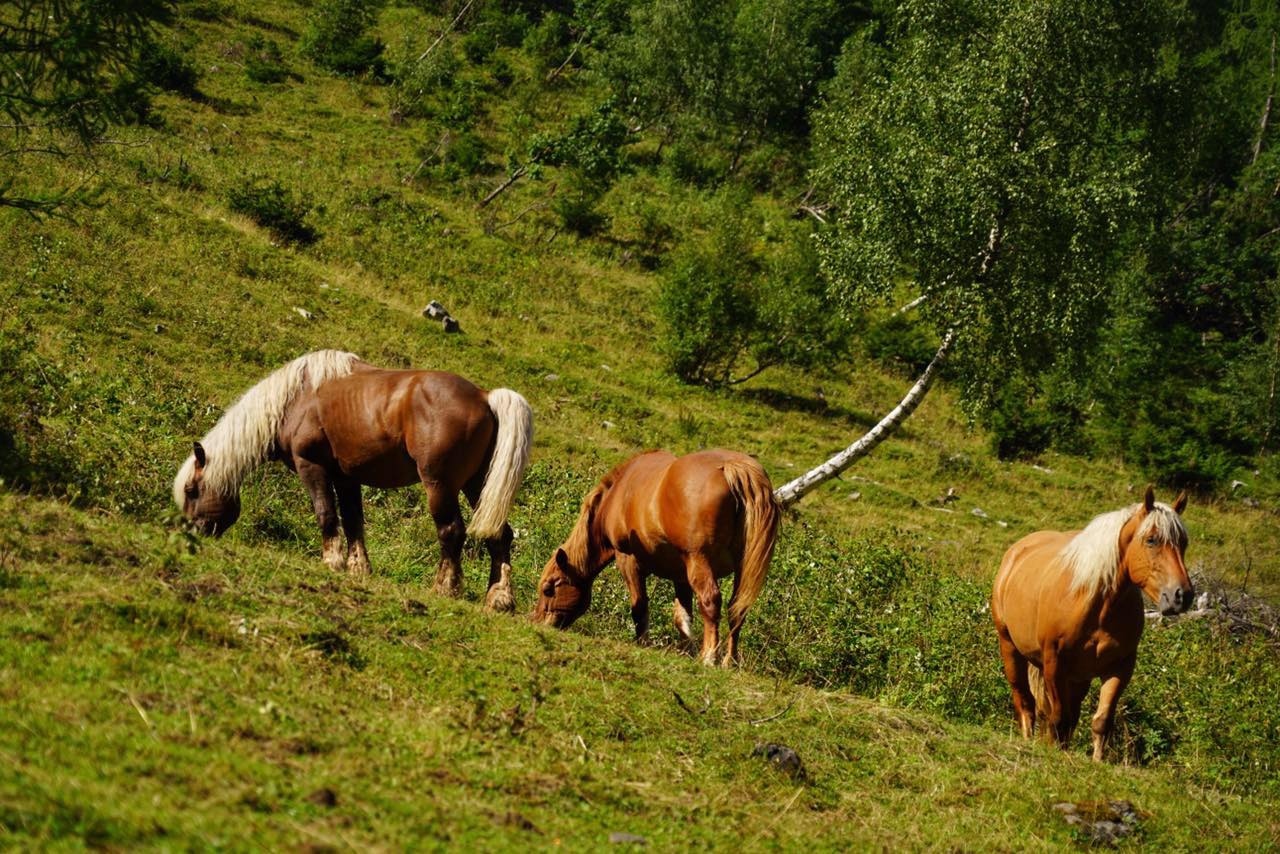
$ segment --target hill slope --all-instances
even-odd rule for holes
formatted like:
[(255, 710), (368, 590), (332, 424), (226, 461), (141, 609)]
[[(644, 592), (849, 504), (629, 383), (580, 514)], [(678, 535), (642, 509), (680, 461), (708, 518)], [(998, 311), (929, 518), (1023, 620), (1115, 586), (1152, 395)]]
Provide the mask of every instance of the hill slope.
[[(657, 847), (767, 848), (775, 846), (1039, 849), (1067, 845), (1073, 835), (1049, 807), (1059, 800), (1129, 799), (1145, 812), (1144, 842), (1181, 848), (1235, 846), (1256, 849), (1278, 841), (1274, 806), (1190, 786), (1173, 774), (1102, 766), (978, 727), (953, 725), (852, 697), (742, 674), (708, 670), (674, 653), (545, 630), (520, 620), (482, 615), (475, 605), (414, 596), (385, 578), (353, 586), (302, 557), (228, 541), (199, 546), (154, 526), (76, 512), (49, 501), (0, 497), (0, 673), (1, 841), (21, 847), (80, 839), (97, 846), (403, 847), (409, 845), (525, 845), (596, 849), (614, 833), (637, 834)], [(810, 781), (798, 784), (750, 754), (758, 742), (782, 742), (800, 752)]]
[[(936, 389), (899, 435), (788, 517), (771, 579), (744, 635), (750, 674), (709, 673), (665, 651), (632, 648), (620, 583), (604, 577), (592, 616), (561, 636), (428, 596), (435, 536), (417, 490), (367, 494), (374, 580), (357, 587), (320, 569), (315, 526), (296, 478), (266, 467), (246, 485), (244, 518), (223, 542), (194, 544), (179, 534), (168, 488), (175, 467), (227, 404), (271, 369), (311, 348), (344, 347), (382, 365), (435, 367), (524, 392), (538, 415), (534, 462), (514, 513), (518, 606), (528, 608), (537, 570), (569, 528), (583, 492), (608, 467), (644, 447), (733, 447), (758, 455), (778, 484), (842, 445), (895, 402), (908, 381), (863, 359), (816, 374), (774, 371), (739, 392), (716, 393), (677, 384), (655, 353), (655, 277), (629, 253), (640, 198), (684, 236), (706, 227), (703, 193), (640, 168), (607, 197), (612, 230), (590, 241), (559, 233), (542, 204), (555, 177), (520, 184), (483, 213), (473, 203), (502, 179), (504, 155), (598, 100), (598, 83), (577, 71), (548, 86), (516, 50), (500, 49), (515, 78), (504, 88), (485, 67), (464, 70), (482, 93), (470, 106), (484, 163), (460, 177), (417, 168), (451, 126), (444, 116), (392, 124), (388, 87), (324, 74), (292, 53), (307, 11), (294, 3), (209, 3), (174, 31), (201, 71), (200, 98), (159, 97), (163, 128), (127, 130), (88, 167), (105, 188), (101, 206), (44, 224), (0, 211), (0, 432), (11, 482), (0, 486), (0, 584), (4, 743), (0, 824), (19, 841), (80, 838), (109, 844), (306, 843), (359, 846), (445, 839), (598, 845), (613, 830), (640, 833), (655, 843), (824, 840), (827, 845), (1054, 846), (1071, 838), (1045, 808), (1055, 798), (1129, 797), (1151, 814), (1147, 838), (1185, 846), (1274, 842), (1280, 670), (1268, 644), (1189, 624), (1151, 631), (1125, 709), (1126, 755), (1155, 769), (1099, 768), (1008, 739), (1008, 709), (983, 598), (1000, 553), (1027, 530), (1070, 527), (1133, 499), (1140, 478), (1118, 463), (1051, 455), (1034, 464), (998, 462), (958, 414), (948, 388)], [(1192, 564), (1271, 596), (1280, 589), (1280, 530), (1267, 506), (1246, 507), (1235, 495), (1191, 506)], [(230, 208), (232, 190), (271, 181), (313, 201), (314, 245), (290, 245)], [(756, 740), (781, 740), (801, 751), (815, 782), (798, 788), (748, 756)], [(291, 77), (270, 85), (246, 78), (244, 52), (260, 38), (280, 42)], [(429, 42), (446, 23), (400, 5), (382, 14), (382, 37)], [(22, 180), (52, 185), (85, 179), (77, 165), (34, 160)], [(462, 320), (463, 334), (446, 336), (417, 312), (435, 298)], [(980, 726), (793, 684), (858, 688), (861, 692)], [(790, 215), (776, 199), (755, 199), (768, 223)], [(469, 546), (468, 590), (481, 583), (476, 553)], [(945, 508), (932, 501), (951, 486), (961, 498)]]

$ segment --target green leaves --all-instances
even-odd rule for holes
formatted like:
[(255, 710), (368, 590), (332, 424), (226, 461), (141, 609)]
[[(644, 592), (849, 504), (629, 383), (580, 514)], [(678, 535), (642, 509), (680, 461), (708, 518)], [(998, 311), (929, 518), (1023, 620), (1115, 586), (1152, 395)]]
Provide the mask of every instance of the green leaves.
[(904, 4), (893, 21), (887, 46), (862, 38), (849, 42), (817, 123), (818, 179), (836, 204), (836, 224), (822, 244), (823, 265), (849, 308), (887, 299), (904, 276), (913, 278), (927, 298), (922, 311), (938, 329), (960, 329), (956, 360), (970, 404), (986, 403), (1010, 370), (1033, 370), (1085, 352), (1106, 309), (1107, 277), (1124, 233), (1146, 216), (1148, 164), (1144, 128), (1153, 120), (1152, 67), (1165, 12), (1153, 3), (1119, 11), (1084, 3), (1023, 3), (997, 7), (957, 0), (923, 0)]

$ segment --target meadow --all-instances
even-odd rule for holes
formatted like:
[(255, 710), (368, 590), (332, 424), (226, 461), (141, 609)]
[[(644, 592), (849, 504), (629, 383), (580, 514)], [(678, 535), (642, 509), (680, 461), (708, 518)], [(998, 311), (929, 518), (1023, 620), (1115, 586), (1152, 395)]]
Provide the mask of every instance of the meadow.
[[(275, 367), (312, 348), (345, 348), (381, 366), (436, 368), (523, 392), (535, 409), (535, 456), (513, 514), (518, 613), (528, 612), (538, 571), (571, 526), (582, 494), (611, 466), (644, 448), (730, 447), (758, 456), (777, 486), (846, 445), (899, 399), (911, 377), (864, 352), (815, 370), (777, 368), (728, 391), (681, 384), (657, 348), (654, 256), (675, 239), (711, 229), (721, 202), (660, 167), (655, 143), (641, 139), (628, 148), (634, 165), (600, 201), (608, 226), (589, 237), (565, 228), (548, 195), (558, 173), (549, 167), (478, 209), (534, 133), (562, 127), (599, 98), (598, 82), (577, 68), (550, 80), (524, 49), (499, 47), (485, 62), (463, 62), (417, 116), (396, 116), (397, 89), (374, 78), (331, 75), (296, 54), (308, 9), (290, 2), (191, 2), (166, 36), (200, 72), (195, 93), (157, 95), (151, 125), (121, 129), (87, 161), (32, 160), (18, 186), (87, 181), (102, 189), (95, 204), (43, 222), (0, 209), (0, 626), (0, 841), (17, 846), (195, 847), (516, 845), (598, 847), (613, 832), (637, 833), (656, 846), (1058, 848), (1075, 839), (1048, 807), (1054, 801), (1129, 798), (1145, 812), (1143, 843), (1192, 848), (1275, 846), (1280, 840), (1280, 659), (1273, 638), (1207, 619), (1152, 623), (1122, 709), (1112, 765), (1088, 764), (1082, 743), (1066, 755), (1016, 740), (985, 600), (1005, 548), (1032, 529), (1069, 529), (1138, 498), (1146, 478), (1121, 460), (1048, 452), (1028, 461), (1000, 461), (944, 379), (902, 429), (856, 467), (788, 512), (769, 582), (744, 631), (744, 673), (708, 672), (674, 652), (662, 585), (656, 586), (653, 648), (633, 646), (622, 583), (606, 572), (590, 615), (565, 634), (481, 614), (482, 552), (468, 543), (465, 602), (430, 595), (438, 551), (420, 490), (366, 493), (373, 580), (357, 583), (325, 572), (303, 487), (280, 466), (262, 468), (244, 489), (244, 517), (225, 539), (199, 542), (184, 531), (168, 496), (177, 465), (235, 397)], [(1261, 468), (1238, 487), (1192, 496), (1188, 564), (1203, 587), (1268, 603), (1280, 597), (1278, 487)], [(426, 47), (448, 22), (406, 4), (385, 8), (375, 29), (394, 56)], [(793, 227), (788, 201), (762, 192), (748, 199), (764, 245)], [(750, 755), (765, 740), (794, 746), (809, 767), (809, 783), (790, 781)], [(462, 324), (452, 335), (420, 315), (428, 300), (439, 300)], [(473, 147), (464, 166), (439, 156), (461, 132)], [(262, 225), (266, 208), (305, 231)], [(269, 59), (279, 75), (250, 71)]]

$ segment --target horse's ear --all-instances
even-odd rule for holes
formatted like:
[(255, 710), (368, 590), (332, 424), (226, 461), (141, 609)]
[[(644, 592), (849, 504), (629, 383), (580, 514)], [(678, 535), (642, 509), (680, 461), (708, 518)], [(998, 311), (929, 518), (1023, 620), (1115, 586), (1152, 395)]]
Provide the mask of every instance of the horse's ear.
[(1149, 513), (1155, 508), (1155, 498), (1154, 489), (1152, 484), (1148, 484), (1144, 497), (1144, 511)]
[(563, 548), (559, 548), (556, 553), (555, 560), (559, 568), (566, 573), (570, 572), (570, 567), (569, 558)]
[(1172, 505), (1175, 512), (1180, 515), (1182, 514), (1188, 502), (1188, 495), (1185, 489), (1180, 492)]
[(196, 467), (200, 469), (204, 468), (207, 460), (205, 450), (200, 442), (197, 441), (193, 443), (193, 453), (196, 463)]

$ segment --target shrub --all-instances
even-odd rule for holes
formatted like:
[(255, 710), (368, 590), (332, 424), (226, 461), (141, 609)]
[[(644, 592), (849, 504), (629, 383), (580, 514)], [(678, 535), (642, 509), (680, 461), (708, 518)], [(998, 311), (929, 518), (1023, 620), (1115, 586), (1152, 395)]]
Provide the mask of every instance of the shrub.
[(249, 177), (228, 191), (228, 205), (235, 212), (248, 216), (261, 226), (268, 229), (281, 239), (297, 243), (308, 244), (315, 242), (320, 235), (305, 221), (313, 207), (307, 194), (297, 195), (276, 180), (263, 184)]
[(376, 75), (382, 73), (381, 57), (384, 50), (384, 44), (367, 33), (375, 22), (382, 3), (362, 0), (318, 0), (300, 42), (300, 51), (318, 65), (341, 74), (358, 74), (370, 71)]
[(251, 81), (266, 84), (280, 83), (287, 78), (290, 73), (284, 64), (280, 48), (274, 41), (266, 38), (261, 33), (256, 33), (246, 44), (246, 53), (244, 61), (246, 77)]
[(524, 50), (543, 72), (558, 67), (566, 58), (572, 39), (569, 18), (556, 12), (548, 12), (537, 25), (528, 30), (523, 42)]
[(145, 81), (162, 89), (190, 96), (195, 95), (199, 75), (193, 63), (175, 46), (167, 42), (152, 41), (143, 47), (139, 71), (141, 76)]
[(917, 376), (930, 363), (938, 347), (936, 339), (924, 325), (903, 314), (899, 314), (869, 325), (862, 335), (862, 342), (868, 356), (888, 367), (911, 376)]
[(596, 209), (602, 193), (598, 185), (580, 180), (572, 180), (566, 188), (555, 196), (552, 202), (552, 209), (558, 217), (563, 228), (581, 237), (587, 237), (603, 229), (608, 224), (608, 217)]
[[(740, 382), (778, 364), (809, 368), (838, 358), (848, 350), (851, 329), (829, 296), (806, 232), (787, 234), (781, 249), (768, 253), (757, 252), (747, 236), (761, 230), (759, 223), (748, 223), (743, 212), (749, 204), (739, 190), (728, 190), (719, 196), (715, 224), (708, 239), (678, 247), (662, 279), (659, 303), (664, 332), (662, 346), (672, 370), (685, 382), (717, 386)], [(744, 365), (741, 377), (734, 374), (747, 356), (754, 365)]]
[(432, 97), (443, 97), (453, 88), (460, 65), (451, 39), (441, 42), (424, 57), (415, 43), (408, 41), (402, 46), (400, 57), (392, 63), (389, 69), (394, 88), (391, 100), (391, 111), (395, 120), (429, 115), (428, 105)]

